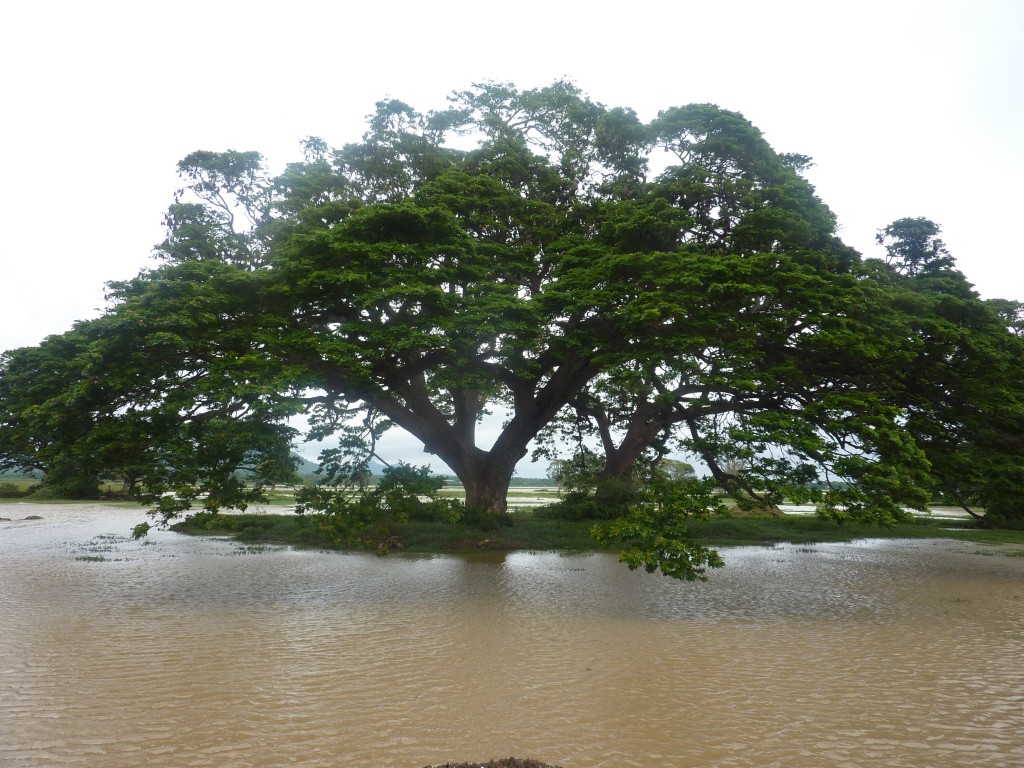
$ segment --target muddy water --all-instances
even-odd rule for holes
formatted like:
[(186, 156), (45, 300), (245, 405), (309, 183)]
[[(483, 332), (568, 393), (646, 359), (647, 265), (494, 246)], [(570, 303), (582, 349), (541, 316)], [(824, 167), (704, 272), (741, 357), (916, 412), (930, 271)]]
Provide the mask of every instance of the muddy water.
[(106, 508), (6, 505), (0, 516), (44, 515), (45, 520), (0, 523), (0, 764), (5, 768), (36, 766), (217, 766), (408, 766), (518, 755), (572, 767), (808, 766), (1024, 766), (1024, 559), (974, 545), (898, 542), (724, 550), (727, 567), (702, 586), (630, 572), (611, 557), (519, 554), (493, 558), (393, 558), (246, 547), (161, 533), (144, 545), (125, 539), (139, 512)]

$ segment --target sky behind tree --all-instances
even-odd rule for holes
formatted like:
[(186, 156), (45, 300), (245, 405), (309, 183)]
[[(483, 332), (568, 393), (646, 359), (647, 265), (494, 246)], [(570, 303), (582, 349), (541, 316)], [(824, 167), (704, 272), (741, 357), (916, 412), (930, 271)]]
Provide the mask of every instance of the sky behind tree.
[(775, 150), (810, 155), (816, 164), (806, 175), (839, 218), (841, 237), (867, 256), (882, 256), (873, 235), (896, 218), (925, 216), (940, 224), (948, 248), (983, 297), (1024, 300), (1021, 247), (1008, 231), (1019, 218), (1024, 159), (1018, 128), (1024, 121), (1024, 4), (1015, 0), (810, 2), (789, 1), (635, 2), (606, 8), (583, 2), (395, 2), (354, 7), (348, 3), (295, 0), (290, 3), (185, 0), (171, 4), (60, 1), (8, 4), (0, 13), (0, 61), (4, 74), (0, 105), (0, 156), (6, 177), (0, 197), (1, 257), (0, 350), (32, 345), (102, 311), (105, 281), (129, 278), (152, 263), (149, 252), (163, 237), (161, 218), (179, 183), (175, 163), (193, 150), (260, 150), (274, 172), (301, 156), (299, 140), (316, 134), (335, 147), (359, 138), (376, 101), (393, 96), (420, 110), (442, 108), (449, 93), (489, 79), (531, 89), (567, 77), (597, 102), (633, 108), (646, 121), (667, 107), (707, 101), (741, 113), (763, 131)]

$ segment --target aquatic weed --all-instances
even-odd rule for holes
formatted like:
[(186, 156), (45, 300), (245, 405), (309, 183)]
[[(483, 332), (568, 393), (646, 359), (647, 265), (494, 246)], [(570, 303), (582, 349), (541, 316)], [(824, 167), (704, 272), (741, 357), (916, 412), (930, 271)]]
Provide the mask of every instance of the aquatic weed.
[(262, 554), (272, 550), (274, 548), (263, 545), (244, 545), (238, 547), (231, 552), (232, 555)]

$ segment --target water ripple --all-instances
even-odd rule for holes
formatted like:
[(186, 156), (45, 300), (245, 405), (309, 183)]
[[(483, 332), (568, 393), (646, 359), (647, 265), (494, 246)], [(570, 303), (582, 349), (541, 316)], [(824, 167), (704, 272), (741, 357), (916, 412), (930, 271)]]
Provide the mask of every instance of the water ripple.
[(977, 546), (927, 542), (891, 542), (725, 550), (726, 567), (705, 584), (684, 584), (629, 571), (606, 555), (492, 554), (471, 558), (390, 558), (272, 548), (253, 550), (226, 541), (157, 534), (152, 545), (126, 539), (139, 513), (100, 507), (53, 507), (44, 521), (0, 523), (0, 762), (6, 767), (54, 766), (410, 766), (525, 754), (570, 768), (689, 766), (983, 767), (1024, 764), (1024, 669), (1019, 665), (1024, 634), (1024, 562), (1019, 558), (977, 556)]

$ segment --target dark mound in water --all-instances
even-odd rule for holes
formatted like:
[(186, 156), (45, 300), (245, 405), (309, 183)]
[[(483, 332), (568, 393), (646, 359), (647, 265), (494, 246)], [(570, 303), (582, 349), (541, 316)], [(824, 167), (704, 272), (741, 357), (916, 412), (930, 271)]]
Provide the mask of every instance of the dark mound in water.
[(486, 763), (480, 762), (448, 763), (437, 766), (428, 766), (425, 768), (559, 768), (559, 767), (529, 759), (523, 759), (512, 757), (504, 759), (491, 761)]

